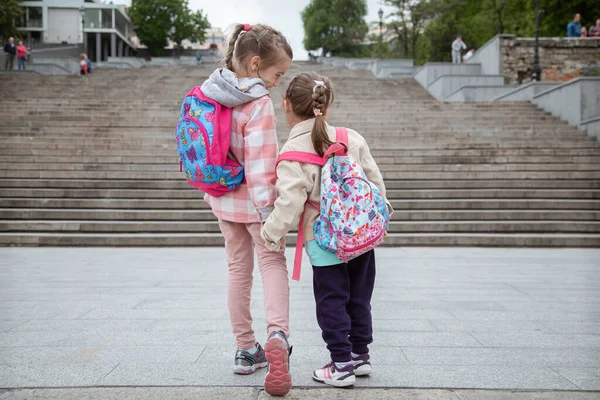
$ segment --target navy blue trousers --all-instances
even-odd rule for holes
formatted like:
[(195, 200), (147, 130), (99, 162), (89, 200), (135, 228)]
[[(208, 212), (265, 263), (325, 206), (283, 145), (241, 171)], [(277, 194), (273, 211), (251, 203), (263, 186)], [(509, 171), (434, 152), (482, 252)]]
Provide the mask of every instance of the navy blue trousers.
[(368, 354), (368, 346), (372, 341), (371, 299), (375, 280), (376, 270), (374, 250), (373, 250), (345, 264), (322, 267), (313, 267), (313, 286), (316, 305), (317, 320), (322, 332), (322, 336), (334, 362), (347, 362), (351, 360), (351, 352), (358, 354)]

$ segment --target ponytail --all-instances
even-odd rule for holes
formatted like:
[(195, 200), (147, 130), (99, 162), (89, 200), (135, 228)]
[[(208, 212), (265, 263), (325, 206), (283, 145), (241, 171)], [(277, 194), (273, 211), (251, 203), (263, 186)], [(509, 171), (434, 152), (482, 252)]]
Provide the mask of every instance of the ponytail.
[(244, 24), (238, 24), (234, 26), (234, 27), (229, 40), (227, 51), (225, 56), (224, 61), (226, 68), (232, 71), (234, 70), (233, 64), (234, 56), (235, 44), (244, 28)]
[(323, 157), (329, 146), (335, 143), (329, 139), (329, 135), (326, 126), (325, 118), (322, 116), (316, 116), (314, 125), (311, 134), (311, 138), (314, 149), (320, 157)]

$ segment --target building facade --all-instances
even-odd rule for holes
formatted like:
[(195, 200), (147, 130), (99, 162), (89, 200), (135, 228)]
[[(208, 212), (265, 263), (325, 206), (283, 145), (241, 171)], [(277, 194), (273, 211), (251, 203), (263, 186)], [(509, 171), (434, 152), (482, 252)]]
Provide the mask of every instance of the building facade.
[(123, 6), (111, 4), (105, 4), (99, 0), (31, 0), (21, 2), (21, 6), (25, 8), (25, 15), (18, 25), (18, 29), (24, 33), (28, 46), (34, 49), (65, 45), (81, 45), (92, 61), (106, 61), (108, 57), (116, 57), (131, 56), (135, 54), (137, 46), (134, 40), (134, 27)]

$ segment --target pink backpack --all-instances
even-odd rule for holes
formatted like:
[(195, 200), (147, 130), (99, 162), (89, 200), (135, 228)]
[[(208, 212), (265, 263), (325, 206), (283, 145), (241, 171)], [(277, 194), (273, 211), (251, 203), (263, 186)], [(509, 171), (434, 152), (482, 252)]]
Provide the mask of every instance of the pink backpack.
[[(350, 260), (368, 252), (382, 243), (389, 224), (390, 215), (384, 199), (377, 187), (369, 181), (358, 162), (348, 155), (348, 137), (346, 128), (336, 128), (336, 143), (329, 148), (323, 157), (307, 152), (287, 152), (280, 155), (277, 162), (285, 160), (309, 163), (321, 166), (321, 191), (320, 208), (310, 202), (308, 203), (321, 211), (314, 225), (314, 238), (320, 248), (335, 255), (346, 263)], [(294, 267), (292, 279), (299, 280), (304, 240), (304, 212), (299, 223)]]
[(228, 156), (230, 144), (232, 110), (205, 96), (199, 86), (195, 86), (185, 97), (181, 109), (180, 119), (176, 129), (175, 138), (180, 160), (180, 172), (184, 172), (188, 183), (194, 187), (214, 197), (218, 197), (237, 189), (244, 179), (244, 168), (239, 163)]

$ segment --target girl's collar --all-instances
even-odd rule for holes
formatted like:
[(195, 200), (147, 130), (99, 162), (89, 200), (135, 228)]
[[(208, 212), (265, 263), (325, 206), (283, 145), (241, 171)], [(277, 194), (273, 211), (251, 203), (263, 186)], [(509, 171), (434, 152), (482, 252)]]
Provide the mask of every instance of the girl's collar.
[(292, 139), (303, 134), (312, 132), (313, 127), (315, 123), (315, 118), (311, 118), (301, 122), (297, 124), (292, 128), (290, 132), (289, 139)]

